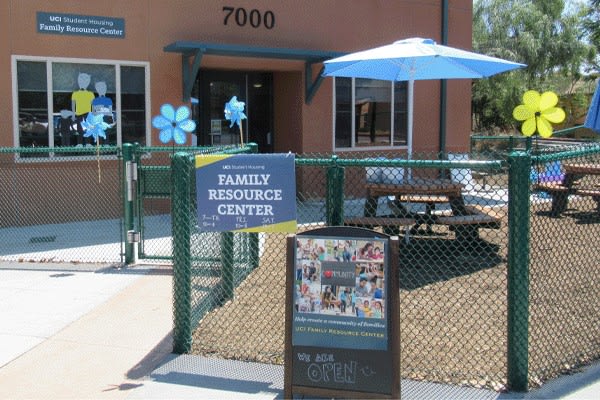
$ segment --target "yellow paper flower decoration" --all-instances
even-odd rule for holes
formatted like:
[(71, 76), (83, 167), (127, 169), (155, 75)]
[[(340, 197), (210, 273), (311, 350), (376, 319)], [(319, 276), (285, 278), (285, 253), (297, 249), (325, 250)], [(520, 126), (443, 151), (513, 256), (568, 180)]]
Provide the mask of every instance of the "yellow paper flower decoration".
[(558, 97), (554, 92), (548, 91), (541, 94), (534, 90), (529, 90), (523, 94), (523, 103), (514, 108), (513, 113), (513, 117), (519, 121), (524, 121), (521, 128), (523, 135), (530, 136), (537, 132), (542, 138), (547, 138), (552, 136), (553, 130), (551, 123), (561, 123), (565, 118), (565, 112), (560, 108), (556, 106), (558, 102)]

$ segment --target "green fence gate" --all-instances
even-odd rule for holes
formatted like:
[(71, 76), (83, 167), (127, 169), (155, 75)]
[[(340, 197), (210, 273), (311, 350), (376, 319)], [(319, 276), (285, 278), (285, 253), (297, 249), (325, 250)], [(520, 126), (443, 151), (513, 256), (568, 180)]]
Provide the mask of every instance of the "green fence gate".
[(125, 250), (125, 257), (126, 265), (140, 259), (146, 262), (171, 262), (173, 253), (172, 238), (172, 224), (171, 203), (172, 193), (177, 182), (172, 179), (172, 171), (171, 160), (176, 151), (191, 154), (228, 154), (252, 152), (256, 152), (256, 146), (251, 144), (245, 147), (229, 146), (205, 147), (181, 147), (176, 149), (167, 147), (143, 147), (136, 144), (124, 144), (123, 149), (123, 165), (124, 177), (123, 182), (124, 214), (124, 235), (127, 239)]

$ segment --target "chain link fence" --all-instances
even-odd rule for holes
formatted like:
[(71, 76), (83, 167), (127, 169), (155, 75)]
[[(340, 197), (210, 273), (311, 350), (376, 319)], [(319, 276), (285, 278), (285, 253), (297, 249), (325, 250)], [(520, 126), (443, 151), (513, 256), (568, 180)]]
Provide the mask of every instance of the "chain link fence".
[[(401, 374), (404, 379), (449, 383), (498, 390), (531, 388), (600, 357), (600, 256), (595, 243), (600, 237), (600, 147), (593, 145), (539, 150), (533, 145), (531, 153), (477, 152), (440, 159), (436, 154), (421, 154), (409, 161), (378, 153), (362, 154), (304, 154), (296, 157), (297, 207), (298, 233), (319, 227), (342, 224), (367, 227), (400, 237), (400, 320)], [(123, 233), (138, 227), (144, 237), (137, 250), (146, 259), (174, 260), (174, 323), (175, 351), (224, 358), (280, 364), (284, 363), (285, 268), (285, 233), (199, 233), (196, 227), (195, 172), (191, 154), (201, 151), (214, 152), (253, 151), (246, 149), (193, 149), (188, 157), (160, 149), (138, 148), (130, 159), (140, 162), (133, 210), (125, 211), (126, 190), (123, 149), (104, 146), (97, 148), (37, 148), (0, 150), (0, 229), (3, 239), (0, 249), (1, 260), (29, 262), (124, 262), (127, 244)], [(418, 188), (406, 193), (397, 190), (406, 180)], [(320, 249), (308, 256), (318, 261)]]
[[(176, 151), (199, 153), (255, 152), (254, 146), (178, 147), (142, 147), (136, 144), (127, 144), (122, 147), (106, 146), (93, 147), (27, 148), (0, 148), (0, 233), (3, 239), (0, 243), (0, 260), (18, 262), (53, 263), (104, 263), (121, 265), (133, 261), (127, 258), (128, 242), (127, 231), (139, 232), (141, 240), (136, 242), (138, 258), (148, 262), (172, 263), (171, 215), (171, 158)], [(127, 161), (134, 161), (136, 179), (131, 182), (131, 202), (127, 202), (128, 192), (126, 164), (123, 153), (129, 154)]]
[(122, 263), (122, 187), (121, 153), (118, 147), (102, 146), (97, 148), (0, 148), (0, 238), (0, 259), (6, 261), (46, 263), (45, 262), (89, 263)]
[[(573, 148), (535, 156), (520, 152), (520, 157), (499, 160), (480, 152), (475, 161), (462, 154), (441, 162), (435, 154), (420, 155), (414, 160), (402, 160), (381, 154), (365, 154), (361, 160), (354, 155), (304, 154), (296, 157), (298, 233), (318, 227), (342, 224), (365, 227), (400, 236), (400, 311), (401, 378), (438, 382), (498, 390), (525, 390), (600, 356), (598, 313), (600, 298), (597, 241), (599, 233), (598, 195), (582, 195), (583, 186), (595, 190), (594, 176), (585, 176), (576, 183), (582, 190), (569, 188), (568, 205), (559, 217), (553, 211), (553, 197), (538, 184), (553, 174), (554, 158), (561, 160), (556, 182), (564, 183), (564, 166), (568, 161), (596, 163), (600, 148), (590, 147), (582, 159)], [(174, 227), (175, 351), (224, 358), (279, 364), (284, 363), (284, 342), (286, 235), (282, 233), (202, 233), (196, 233), (192, 161), (182, 159), (183, 166), (174, 169), (175, 179), (184, 183), (173, 199)], [(406, 180), (419, 187), (414, 193), (382, 190), (388, 187), (401, 187)], [(311, 256), (317, 272), (322, 249), (315, 249)], [(447, 190), (449, 181), (459, 186), (459, 197)]]
[(600, 154), (598, 145), (576, 147), (560, 147), (544, 151), (538, 157), (534, 157), (531, 178), (533, 191), (530, 214), (531, 218), (530, 257), (530, 322), (529, 336), (530, 386), (536, 386), (562, 373), (568, 373), (587, 363), (600, 357), (600, 253), (597, 245), (600, 235)]

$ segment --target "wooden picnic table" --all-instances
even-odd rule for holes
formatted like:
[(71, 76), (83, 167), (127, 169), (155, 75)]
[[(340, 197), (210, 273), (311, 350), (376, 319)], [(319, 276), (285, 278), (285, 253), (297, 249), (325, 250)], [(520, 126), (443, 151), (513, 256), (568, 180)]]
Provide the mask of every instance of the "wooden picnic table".
[[(366, 183), (367, 194), (364, 209), (364, 217), (345, 218), (345, 225), (373, 227), (378, 226), (386, 227), (391, 231), (399, 231), (400, 227), (412, 226), (411, 232), (416, 233), (420, 225), (426, 224), (428, 233), (432, 231), (431, 226), (436, 224), (449, 226), (455, 232), (457, 239), (470, 239), (478, 237), (478, 227), (499, 228), (499, 220), (495, 217), (489, 215), (474, 207), (465, 206), (462, 194), (463, 184), (443, 179), (416, 179), (396, 184)], [(383, 196), (394, 196), (392, 207), (395, 214), (386, 216), (377, 216), (378, 199)], [(425, 213), (410, 212), (405, 205), (412, 203), (420, 203), (425, 204)], [(438, 204), (449, 204), (450, 210), (440, 213), (433, 212)]]
[(580, 185), (579, 181), (586, 176), (600, 176), (600, 164), (596, 163), (564, 163), (563, 168), (565, 172), (563, 181), (553, 182), (539, 182), (535, 184), (535, 189), (548, 193), (552, 198), (552, 204), (551, 215), (558, 216), (566, 210), (568, 205), (569, 195), (590, 196), (597, 204), (597, 210), (600, 214), (600, 186), (590, 186)]

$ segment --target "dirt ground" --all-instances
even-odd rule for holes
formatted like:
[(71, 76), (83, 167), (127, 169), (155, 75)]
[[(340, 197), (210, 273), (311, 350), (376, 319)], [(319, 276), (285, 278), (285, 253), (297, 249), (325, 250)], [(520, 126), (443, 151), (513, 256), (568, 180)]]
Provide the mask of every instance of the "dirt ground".
[[(506, 209), (501, 207), (494, 210), (502, 220), (502, 229), (480, 229), (480, 240), (466, 245), (457, 244), (453, 234), (444, 227), (436, 227), (432, 234), (415, 234), (408, 243), (401, 244), (400, 286), (401, 376), (405, 378), (505, 390), (507, 371), (507, 289), (508, 222)], [(529, 385), (534, 387), (559, 374), (577, 369), (581, 365), (600, 357), (600, 253), (596, 244), (600, 238), (600, 218), (592, 199), (571, 202), (568, 210), (559, 218), (551, 217), (549, 201), (534, 202), (531, 210), (529, 292)], [(259, 266), (236, 288), (234, 299), (206, 315), (194, 333), (192, 354), (282, 364), (284, 360), (285, 270), (285, 234), (269, 234)], [(525, 306), (518, 312), (527, 312)]]

